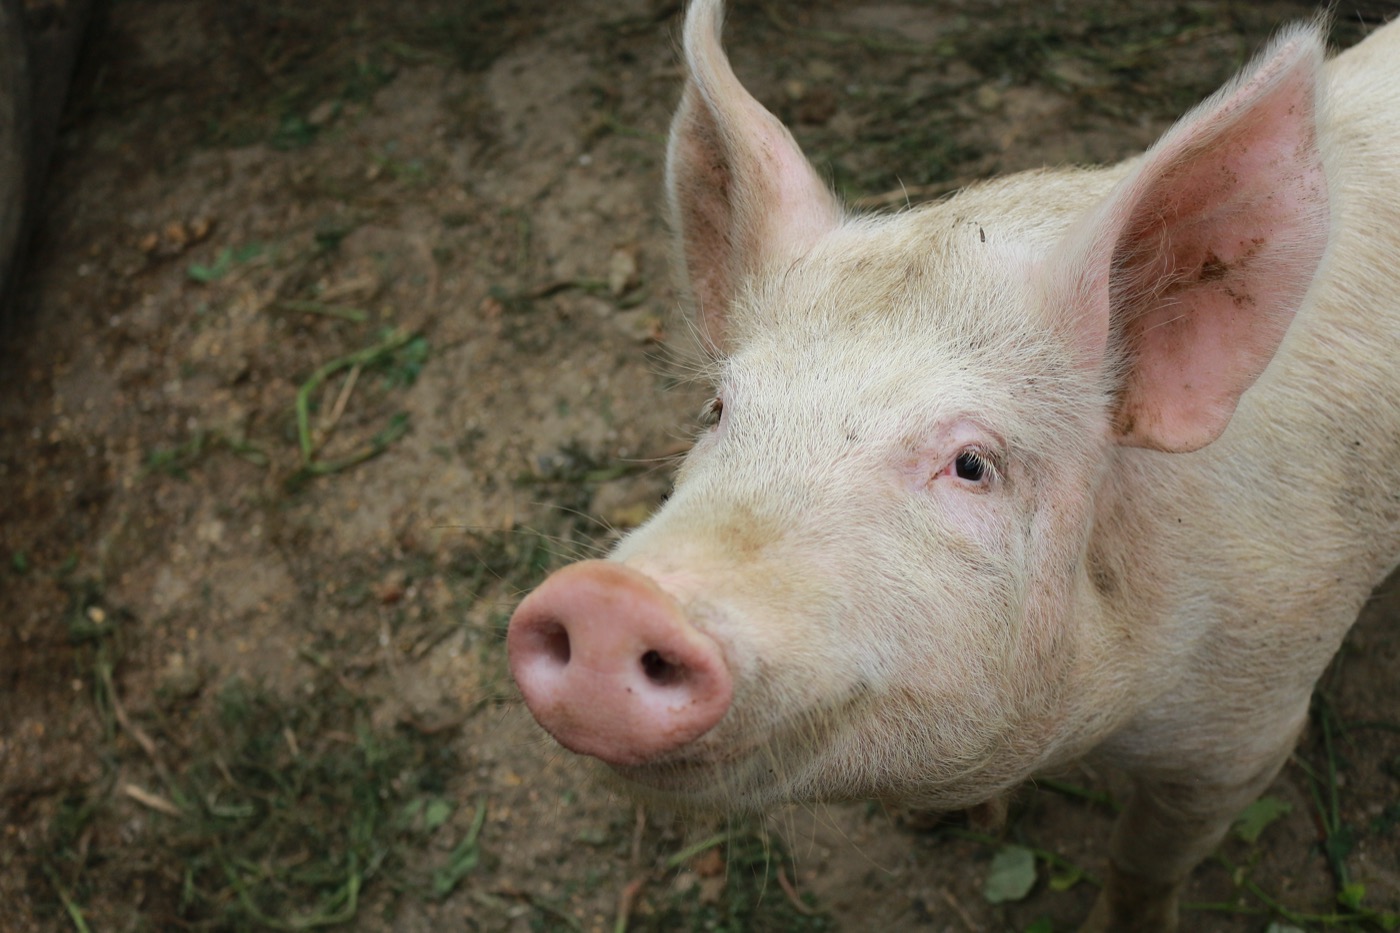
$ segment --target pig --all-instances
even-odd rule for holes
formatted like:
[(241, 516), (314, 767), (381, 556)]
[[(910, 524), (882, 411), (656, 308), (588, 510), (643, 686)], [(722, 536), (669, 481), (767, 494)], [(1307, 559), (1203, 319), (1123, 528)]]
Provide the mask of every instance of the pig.
[(938, 811), (970, 808), (1001, 796), (1034, 775), (1082, 760), (1124, 775), (1131, 790), (1113, 835), (1105, 881), (1085, 931), (1173, 931), (1182, 882), (1279, 771), (1304, 725), (1312, 688), (1372, 590), (1400, 559), (1400, 25), (1389, 26), (1327, 63), (1321, 22), (1287, 28), (1238, 77), (1179, 121), (1147, 152), (1113, 168), (1037, 170), (976, 184), (940, 202), (882, 216), (853, 213), (837, 201), (783, 125), (740, 85), (721, 48), (722, 0), (692, 0), (684, 24), (685, 87), (667, 146), (666, 188), (680, 271), (715, 391), (668, 502), (606, 557), (560, 568), (519, 604), (507, 630), (510, 669), (534, 718), (567, 749), (599, 760), (636, 794), (680, 808), (751, 810), (788, 802), (873, 798)]

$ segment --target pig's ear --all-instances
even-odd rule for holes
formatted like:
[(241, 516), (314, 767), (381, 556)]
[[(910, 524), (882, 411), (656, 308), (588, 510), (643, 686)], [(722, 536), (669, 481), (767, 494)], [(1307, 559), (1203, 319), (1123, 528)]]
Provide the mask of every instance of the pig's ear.
[(1330, 222), (1327, 186), (1317, 140), (1317, 83), (1323, 55), (1318, 28), (1297, 27), (1283, 35), (1242, 75), (1185, 117), (1136, 164), (1100, 206), (1073, 227), (1051, 258), (1051, 299), (1071, 310), (1076, 341), (1093, 365), (1119, 365), (1113, 429), (1120, 444), (1181, 452), (1201, 448), (1223, 433), (1243, 392), (1256, 381), (1275, 353), (1316, 272), (1328, 242)]
[(671, 217), (698, 322), (706, 339), (717, 349), (725, 346), (726, 315), (745, 276), (769, 264), (794, 259), (840, 222), (840, 206), (812, 169), (787, 129), (746, 91), (735, 76), (720, 45), (722, 0), (693, 0), (684, 25), (684, 45), (688, 79), (680, 106), (672, 124), (667, 156), (667, 187)]

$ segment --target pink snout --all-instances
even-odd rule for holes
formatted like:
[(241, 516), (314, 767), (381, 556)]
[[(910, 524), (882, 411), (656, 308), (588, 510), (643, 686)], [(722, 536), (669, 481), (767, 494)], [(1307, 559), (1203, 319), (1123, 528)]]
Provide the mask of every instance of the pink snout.
[(510, 621), (507, 642), (511, 672), (536, 720), (565, 747), (619, 766), (644, 764), (690, 743), (715, 726), (727, 712), (732, 698), (732, 677), (715, 642), (689, 624), (675, 600), (646, 575), (613, 561), (591, 560), (570, 565), (554, 573), (520, 604)]

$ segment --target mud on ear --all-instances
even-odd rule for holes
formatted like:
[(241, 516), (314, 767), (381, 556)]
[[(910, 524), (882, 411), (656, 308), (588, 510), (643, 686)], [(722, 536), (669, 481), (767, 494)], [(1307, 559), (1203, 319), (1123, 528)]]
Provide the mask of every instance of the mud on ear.
[(1071, 312), (1075, 339), (1090, 365), (1122, 363), (1112, 425), (1120, 444), (1183, 452), (1206, 446), (1224, 431), (1242, 394), (1256, 381), (1276, 352), (1313, 279), (1328, 243), (1330, 224), (1328, 191), (1317, 140), (1317, 81), (1323, 57), (1318, 25), (1289, 30), (1233, 82), (1187, 115), (1148, 152), (1098, 208), (1073, 227), (1050, 260), (1050, 299)]
[(693, 0), (686, 18), (683, 35), (688, 78), (680, 107), (672, 122), (667, 155), (667, 188), (671, 218), (697, 320), (703, 334), (715, 350), (725, 347), (726, 318), (744, 278), (767, 265), (796, 258), (841, 221), (841, 210), (835, 198), (817, 176), (786, 128), (745, 90), (732, 71), (720, 43), (723, 0)]

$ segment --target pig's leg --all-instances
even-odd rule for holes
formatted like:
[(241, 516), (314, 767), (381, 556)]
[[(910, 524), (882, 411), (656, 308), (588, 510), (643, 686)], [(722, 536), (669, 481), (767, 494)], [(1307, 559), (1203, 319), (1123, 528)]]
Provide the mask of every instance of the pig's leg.
[[(1133, 775), (1133, 794), (1115, 826), (1111, 849), (1111, 861), (1103, 889), (1081, 933), (1170, 933), (1178, 929), (1178, 894), (1192, 869), (1216, 848), (1240, 813), (1265, 791), (1292, 752), (1306, 715), (1306, 704), (1271, 734), (1285, 737), (1269, 754), (1249, 756), (1250, 763), (1236, 761), (1234, 771), (1204, 769), (1198, 774), (1184, 773), (1179, 765), (1168, 771), (1137, 771)], [(1231, 751), (1221, 748), (1217, 762), (1231, 762)], [(1212, 727), (1203, 720), (1198, 727), (1206, 731)]]

